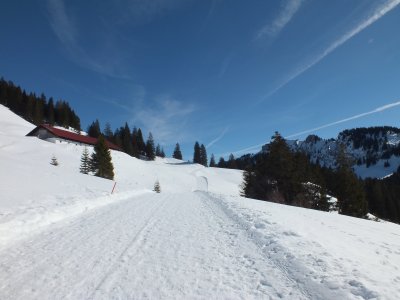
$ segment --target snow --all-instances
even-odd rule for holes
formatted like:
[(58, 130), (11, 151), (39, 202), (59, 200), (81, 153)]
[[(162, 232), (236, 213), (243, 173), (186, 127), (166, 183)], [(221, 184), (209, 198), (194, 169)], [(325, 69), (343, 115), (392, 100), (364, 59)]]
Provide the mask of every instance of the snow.
[[(389, 159), (382, 159), (378, 160), (376, 164), (367, 168), (365, 164), (359, 166), (355, 165), (353, 168), (357, 175), (362, 178), (364, 179), (369, 177), (372, 178), (384, 178), (391, 175), (395, 172), (396, 172), (398, 168), (400, 165), (400, 157), (392, 155)], [(385, 162), (389, 162), (389, 166), (385, 168)]]
[(56, 126), (55, 124), (54, 128), (73, 133), (82, 135), (87, 136), (88, 134), (86, 132), (82, 131), (78, 131), (75, 129), (71, 127), (65, 128), (66, 127)]
[(387, 137), (388, 141), (387, 144), (394, 146), (396, 146), (400, 144), (400, 136), (398, 134), (390, 132), (387, 133)]
[[(169, 158), (149, 162), (136, 159), (118, 151), (112, 151), (117, 183), (115, 193), (110, 195), (115, 182), (79, 173), (79, 162), (83, 147), (70, 144), (53, 144), (25, 135), (34, 127), (0, 105), (0, 299), (286, 299), (400, 299), (400, 226), (389, 222), (377, 222), (243, 198), (239, 196), (242, 172), (234, 170), (209, 168)], [(161, 194), (151, 192), (156, 180), (160, 182)], [(60, 166), (49, 165), (52, 155), (57, 157)]]
[[(396, 172), (398, 167), (400, 166), (400, 157), (396, 155), (393, 155), (387, 159), (385, 158), (384, 142), (392, 149), (398, 146), (400, 142), (400, 135), (389, 131), (381, 134), (377, 137), (368, 134), (364, 137), (372, 140), (376, 140), (380, 147), (379, 149), (371, 149), (355, 148), (352, 140), (347, 137), (343, 138), (340, 134), (337, 140), (331, 139), (326, 140), (322, 139), (317, 140), (313, 139), (306, 139), (305, 141), (295, 140), (288, 140), (286, 141), (290, 148), (295, 151), (302, 151), (309, 155), (311, 161), (315, 163), (318, 162), (322, 166), (333, 168), (336, 168), (336, 158), (340, 143), (346, 146), (346, 152), (356, 162), (360, 160), (365, 162), (360, 165), (354, 164), (353, 169), (356, 174), (363, 179), (368, 178), (382, 178)], [(375, 155), (377, 159), (377, 162), (372, 164), (367, 167), (365, 161), (371, 154)], [(389, 166), (385, 167), (385, 162), (389, 162)], [(263, 147), (263, 151), (266, 151), (267, 145)]]

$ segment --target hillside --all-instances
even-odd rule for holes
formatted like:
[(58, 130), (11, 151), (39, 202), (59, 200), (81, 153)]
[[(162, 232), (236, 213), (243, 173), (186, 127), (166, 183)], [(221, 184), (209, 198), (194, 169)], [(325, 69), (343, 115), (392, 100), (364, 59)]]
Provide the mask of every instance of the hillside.
[[(380, 127), (360, 128), (345, 130), (339, 133), (337, 139), (323, 139), (315, 135), (308, 136), (304, 141), (298, 140), (287, 140), (288, 144), (293, 151), (300, 151), (305, 153), (310, 157), (310, 161), (314, 163), (318, 163), (323, 167), (328, 167), (332, 168), (336, 167), (336, 159), (340, 144), (344, 145), (346, 152), (353, 160), (355, 173), (362, 178), (382, 178), (395, 172), (400, 165), (400, 129), (394, 127), (382, 126)], [(262, 150), (265, 152), (269, 145), (265, 145)]]
[[(209, 168), (172, 159), (158, 159), (154, 162), (139, 160), (121, 152), (111, 151), (115, 170), (116, 192), (110, 195), (114, 182), (79, 173), (79, 160), (84, 147), (70, 144), (54, 144), (24, 135), (34, 127), (0, 105), (0, 178), (2, 195), (0, 202), (0, 299), (227, 299), (398, 299), (400, 295), (400, 279), (398, 267), (400, 263), (400, 226), (386, 222), (375, 222), (328, 213), (248, 199), (238, 196), (243, 172), (235, 170)], [(161, 183), (161, 194), (152, 191), (156, 179)], [(49, 165), (53, 155), (58, 159), (59, 167)]]

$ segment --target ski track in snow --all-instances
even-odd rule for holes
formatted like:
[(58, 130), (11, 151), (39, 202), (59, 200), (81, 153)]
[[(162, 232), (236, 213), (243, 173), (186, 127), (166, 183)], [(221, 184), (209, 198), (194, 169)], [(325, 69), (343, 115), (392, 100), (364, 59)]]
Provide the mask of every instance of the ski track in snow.
[[(328, 253), (327, 249), (314, 240), (305, 239), (294, 231), (288, 230), (268, 218), (271, 214), (264, 212), (260, 214), (255, 210), (242, 207), (235, 201), (236, 197), (232, 197), (234, 201), (226, 201), (228, 197), (214, 194), (209, 197), (222, 210), (244, 230), (251, 241), (256, 245), (266, 261), (270, 262), (269, 270), (279, 269), (289, 280), (289, 284), (301, 291), (309, 299), (380, 299), (379, 294), (365, 286), (359, 279), (361, 273), (358, 269), (357, 261), (334, 258)], [(331, 227), (335, 231), (339, 230), (335, 227)], [(254, 201), (259, 204), (263, 201)], [(400, 277), (396, 277), (398, 282)], [(397, 299), (395, 294), (393, 299)]]
[[(308, 268), (295, 260), (293, 255), (276, 241), (274, 233), (258, 236), (257, 229), (267, 229), (261, 222), (256, 222), (254, 227), (250, 226), (245, 214), (234, 213), (223, 200), (204, 192), (176, 194), (149, 194), (125, 200), (89, 211), (76, 217), (53, 224), (41, 232), (0, 251), (0, 299), (7, 299), (222, 299), (349, 299), (349, 293), (328, 280), (323, 281), (317, 273), (312, 277)], [(356, 290), (352, 298), (376, 298), (363, 285), (355, 280), (351, 283)]]

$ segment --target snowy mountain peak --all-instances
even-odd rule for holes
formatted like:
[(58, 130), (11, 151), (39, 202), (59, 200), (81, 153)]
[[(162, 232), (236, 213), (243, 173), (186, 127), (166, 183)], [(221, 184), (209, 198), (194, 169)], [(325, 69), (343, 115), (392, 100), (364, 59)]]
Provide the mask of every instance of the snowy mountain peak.
[[(357, 175), (363, 178), (372, 177), (377, 178), (381, 178), (390, 174), (396, 171), (400, 164), (400, 129), (395, 127), (383, 126), (379, 127), (360, 128), (345, 130), (339, 133), (337, 139), (323, 139), (315, 135), (309, 135), (304, 141), (298, 140), (287, 140), (286, 142), (293, 151), (301, 151), (307, 154), (313, 163), (318, 163), (322, 166), (332, 168), (336, 167), (336, 159), (340, 144), (344, 145), (347, 153), (352, 159), (354, 163), (353, 167)], [(267, 151), (269, 145), (265, 145), (261, 151)]]

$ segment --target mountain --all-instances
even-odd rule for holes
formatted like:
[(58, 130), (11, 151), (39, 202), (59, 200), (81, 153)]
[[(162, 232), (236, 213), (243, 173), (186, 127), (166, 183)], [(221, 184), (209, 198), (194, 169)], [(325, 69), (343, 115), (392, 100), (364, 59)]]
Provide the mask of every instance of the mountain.
[[(379, 127), (360, 128), (345, 130), (339, 133), (337, 139), (323, 139), (315, 135), (309, 135), (304, 141), (296, 140), (286, 140), (287, 143), (293, 151), (300, 151), (306, 153), (311, 162), (319, 164), (324, 167), (335, 168), (337, 155), (340, 145), (344, 145), (347, 154), (353, 162), (353, 168), (356, 174), (362, 178), (382, 178), (395, 172), (400, 165), (400, 129), (394, 127), (383, 126)], [(262, 151), (267, 151), (268, 145), (263, 146)]]
[[(116, 182), (79, 173), (80, 159), (84, 146), (72, 144), (56, 144), (25, 136), (34, 126), (0, 105), (0, 299), (279, 299), (397, 299), (400, 292), (398, 269), (400, 262), (400, 226), (389, 222), (376, 222), (330, 213), (239, 197), (242, 172), (237, 170), (210, 168), (169, 158), (143, 161), (121, 152), (111, 150)], [(156, 181), (160, 183), (161, 193), (152, 192)], [(58, 167), (49, 164), (53, 156), (59, 161)]]

